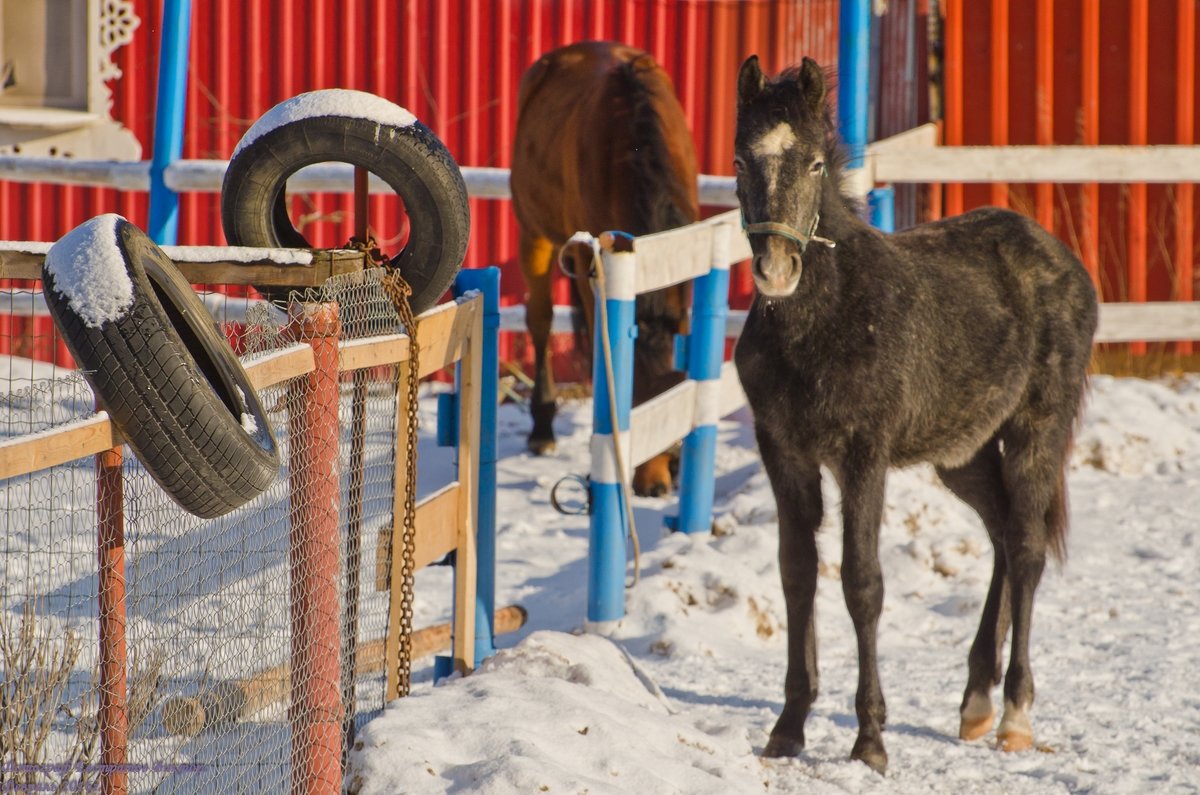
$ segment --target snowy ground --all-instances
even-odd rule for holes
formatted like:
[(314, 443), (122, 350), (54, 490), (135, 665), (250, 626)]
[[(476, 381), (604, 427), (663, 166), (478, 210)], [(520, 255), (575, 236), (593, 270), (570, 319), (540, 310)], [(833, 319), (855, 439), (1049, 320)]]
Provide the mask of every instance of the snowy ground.
[[(763, 760), (759, 756), (782, 703), (786, 629), (776, 565), (776, 512), (744, 412), (722, 423), (717, 488), (718, 534), (695, 538), (662, 534), (662, 516), (675, 510), (670, 500), (638, 500), (636, 513), (643, 544), (643, 578), (627, 595), (628, 615), (613, 640), (579, 634), (585, 610), (587, 518), (558, 515), (548, 504), (548, 489), (562, 474), (586, 472), (589, 405), (569, 407), (561, 417), (559, 454), (535, 460), (523, 452), (528, 419), (511, 406), (501, 411), (498, 603), (526, 605), (531, 619), (521, 634), (500, 638), (501, 652), (474, 674), (434, 686), (426, 665), (410, 698), (396, 702), (361, 732), (348, 775), (352, 790), (363, 793), (485, 792), (490, 793), (1021, 792), (1200, 792), (1200, 692), (1193, 672), (1200, 657), (1200, 543), (1200, 378), (1158, 383), (1096, 377), (1071, 470), (1073, 525), (1066, 568), (1049, 568), (1039, 591), (1032, 653), (1039, 692), (1033, 715), (1038, 750), (1008, 756), (984, 741), (963, 744), (956, 736), (966, 657), (990, 573), (990, 547), (976, 518), (921, 468), (895, 473), (890, 480), (881, 547), (887, 592), (880, 633), (880, 666), (890, 716), (885, 738), (891, 761), (885, 778), (847, 758), (857, 730), (853, 705), (857, 668), (854, 639), (839, 585), (840, 538), (836, 492), (829, 486), (817, 610), (821, 691), (807, 724), (808, 749), (798, 760)], [(449, 608), (435, 603), (448, 589), (418, 582), (419, 613), (429, 618)]]

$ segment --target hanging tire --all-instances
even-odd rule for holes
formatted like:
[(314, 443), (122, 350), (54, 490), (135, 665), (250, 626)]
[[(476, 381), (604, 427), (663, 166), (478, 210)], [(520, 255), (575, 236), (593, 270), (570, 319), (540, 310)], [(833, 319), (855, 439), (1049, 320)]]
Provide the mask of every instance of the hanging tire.
[[(221, 197), (221, 217), (226, 237), (231, 245), (304, 248), (312, 247), (287, 216), (286, 180), (302, 167), (323, 162), (345, 162), (365, 169), (385, 181), (403, 201), (411, 223), (408, 244), (390, 260), (414, 291), (410, 303), (417, 314), (433, 306), (449, 287), (460, 268), (469, 238), (470, 220), (465, 184), (458, 166), (437, 136), (403, 109), (375, 95), (338, 88), (301, 94), (276, 106), (251, 127), (235, 149), (224, 178)], [(292, 287), (256, 287), (270, 300), (285, 300)]]
[(57, 242), (47, 255), (42, 272), (46, 302), (63, 339), (106, 412), (150, 475), (184, 510), (206, 519), (235, 510), (266, 490), (278, 474), (279, 454), (264, 410), (246, 373), (221, 332), (177, 267), (146, 234), (120, 216), (109, 214), (88, 220)]

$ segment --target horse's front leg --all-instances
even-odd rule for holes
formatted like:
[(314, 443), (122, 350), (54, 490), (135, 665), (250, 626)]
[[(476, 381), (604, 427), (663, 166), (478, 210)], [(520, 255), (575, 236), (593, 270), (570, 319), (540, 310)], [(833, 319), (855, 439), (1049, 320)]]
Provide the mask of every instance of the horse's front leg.
[(779, 521), (779, 562), (788, 623), (788, 664), (785, 682), (785, 704), (762, 755), (768, 757), (798, 756), (805, 746), (804, 723), (818, 692), (818, 679), (814, 614), (814, 602), (818, 571), (818, 558), (815, 536), (823, 515), (820, 468), (815, 462), (801, 462), (791, 457), (785, 458), (761, 432), (758, 445), (776, 498)]
[(850, 758), (861, 760), (877, 772), (884, 773), (888, 760), (882, 737), (882, 728), (886, 721), (886, 707), (878, 675), (877, 654), (877, 626), (882, 607), (884, 589), (878, 549), (886, 480), (886, 461), (880, 456), (859, 455), (853, 464), (845, 468), (841, 479), (844, 529), (842, 583), (848, 610), (856, 631), (859, 662), (859, 673), (856, 703), (859, 731)]
[(553, 244), (547, 239), (522, 230), (519, 243), (519, 258), (528, 293), (526, 299), (526, 321), (535, 353), (535, 376), (530, 408), (533, 425), (528, 441), (529, 450), (539, 456), (555, 449), (553, 422), (556, 412), (556, 393), (551, 362), (550, 345), (553, 315), (553, 304), (551, 292), (551, 270), (554, 252)]

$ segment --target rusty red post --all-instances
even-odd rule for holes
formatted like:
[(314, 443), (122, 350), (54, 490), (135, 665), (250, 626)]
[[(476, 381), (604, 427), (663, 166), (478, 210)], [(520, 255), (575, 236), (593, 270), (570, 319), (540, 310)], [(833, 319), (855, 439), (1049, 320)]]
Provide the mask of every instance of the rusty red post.
[(126, 621), (122, 449), (118, 446), (97, 455), (98, 573), (100, 688), (99, 699), (99, 727), (101, 742), (101, 784), (103, 795), (122, 795), (128, 792), (128, 738)]
[(317, 366), (293, 388), (289, 415), (290, 461), (290, 535), (291, 684), (292, 702), (289, 716), (293, 733), (292, 794), (340, 793), (342, 782), (341, 752), (343, 717), (341, 682), (338, 577), (339, 570), (338, 359), (339, 318), (337, 304), (294, 303), (289, 306), (289, 329), (292, 339), (311, 345)]

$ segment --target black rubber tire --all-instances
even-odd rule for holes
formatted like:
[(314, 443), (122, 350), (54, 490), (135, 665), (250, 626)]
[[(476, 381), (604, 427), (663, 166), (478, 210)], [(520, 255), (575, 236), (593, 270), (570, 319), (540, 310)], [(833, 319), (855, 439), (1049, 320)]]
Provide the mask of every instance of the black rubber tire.
[[(145, 233), (121, 217), (114, 220), (116, 242), (133, 288), (133, 303), (117, 316), (91, 326), (72, 308), (48, 268), (43, 267), (44, 293), (50, 312), (69, 349), (100, 402), (147, 471), (182, 508), (199, 517), (213, 518), (237, 509), (265, 491), (278, 475), (279, 454), (265, 411), (242, 366), (224, 336), (177, 267)], [(243, 414), (253, 418), (253, 433), (243, 427)]]
[[(409, 242), (390, 262), (413, 288), (410, 304), (417, 315), (433, 306), (450, 286), (463, 261), (470, 232), (470, 209), (461, 171), (443, 143), (421, 122), (397, 126), (361, 118), (330, 115), (300, 118), (265, 133), (235, 153), (224, 177), (221, 198), (222, 225), (231, 245), (302, 248), (312, 247), (287, 216), (285, 188), (288, 177), (305, 166), (323, 162), (346, 162), (365, 169), (384, 180), (403, 200), (410, 222)], [(257, 287), (270, 301), (286, 300), (291, 288)]]

